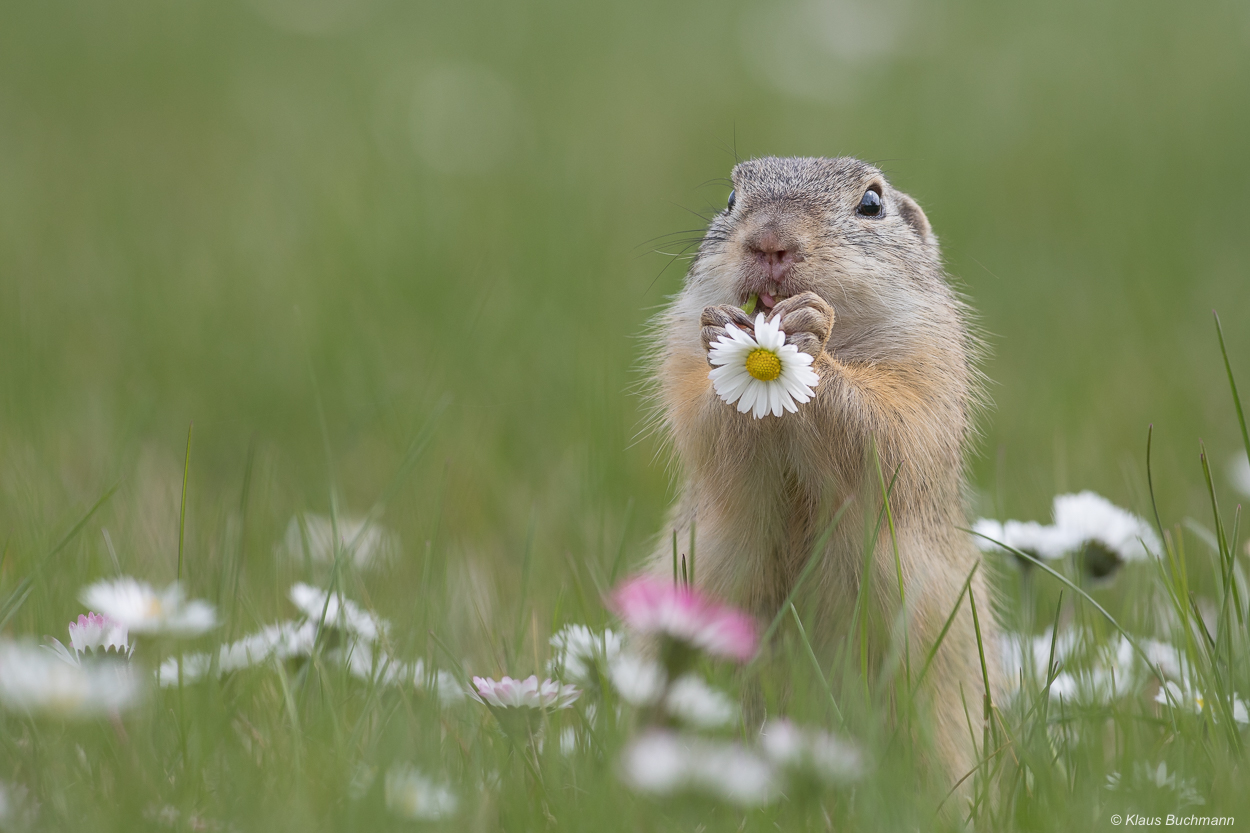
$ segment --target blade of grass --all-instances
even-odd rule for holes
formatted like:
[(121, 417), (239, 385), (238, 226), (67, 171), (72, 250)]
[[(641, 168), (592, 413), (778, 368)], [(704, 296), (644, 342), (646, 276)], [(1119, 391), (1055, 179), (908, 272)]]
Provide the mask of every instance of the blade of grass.
[(623, 560), (626, 546), (627, 534), (635, 503), (634, 498), (631, 496), (628, 500), (623, 521), (621, 535), (616, 554), (613, 560), (608, 577), (609, 581), (609, 586), (614, 586), (618, 575), (620, 566)]
[(1250, 434), (1235, 382), (1222, 331), (1221, 323), (1217, 312), (1213, 310), (1213, 316), (1215, 321), (1219, 343), (1225, 366), (1243, 440), (1244, 448), (1249, 459), (1250, 457)]
[(177, 570), (176, 577), (177, 581), (181, 582), (183, 560), (185, 529), (186, 501), (187, 487), (192, 440), (193, 422), (189, 425), (184, 466), (184, 472), (182, 482), (179, 529)]
[(24, 577), (0, 608), (0, 622), (7, 622), (16, 612), (29, 596), (29, 590), (48, 561), (64, 549), (75, 536), (79, 533), (89, 520), (114, 493), (120, 485), (119, 481), (108, 488), (96, 502), (52, 548), (38, 559), (30, 573)]
[[(909, 696), (912, 687), (911, 682), (910, 652), (909, 645), (909, 630), (906, 625), (906, 596), (897, 537), (889, 499), (877, 449), (874, 442), (873, 453), (873, 460), (883, 501), (883, 505), (888, 525), (896, 570), (896, 574), (899, 592), (900, 603), (904, 616), (903, 630), (905, 675)], [(897, 477), (897, 469), (894, 476)]]
[(1204, 444), (1200, 441), (1200, 457), (1213, 515), (1220, 562), (1223, 597), (1222, 602), (1221, 618), (1226, 617), (1230, 592), (1234, 609), (1239, 624), (1244, 625), (1239, 591), (1233, 578), (1233, 569), (1236, 555), (1231, 552), (1220, 513), (1212, 479), (1209, 461)]
[(788, 607), (797, 628), (801, 641), (833, 709), (839, 724), (844, 724), (844, 718), (809, 640), (795, 605), (791, 602)]

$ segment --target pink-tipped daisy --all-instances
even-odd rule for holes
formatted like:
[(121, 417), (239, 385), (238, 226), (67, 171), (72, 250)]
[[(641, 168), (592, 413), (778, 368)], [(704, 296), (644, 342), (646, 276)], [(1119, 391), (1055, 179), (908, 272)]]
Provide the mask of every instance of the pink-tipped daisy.
[(71, 622), (68, 627), (72, 649), (80, 656), (86, 651), (106, 653), (112, 652), (129, 656), (131, 649), (128, 643), (128, 632), (125, 626), (108, 616), (91, 612), (85, 615), (79, 615), (77, 622)]
[(526, 708), (540, 710), (569, 708), (581, 692), (573, 685), (562, 685), (555, 680), (547, 679), (540, 684), (535, 674), (524, 680), (515, 680), (506, 676), (500, 681), (489, 678), (473, 677), (477, 699), (489, 706), (502, 709), (513, 708)]
[(640, 634), (658, 634), (713, 656), (725, 657), (744, 662), (754, 655), (758, 640), (756, 624), (749, 616), (733, 608), (713, 601), (692, 587), (676, 585), (665, 579), (648, 575), (641, 575), (627, 581), (612, 594), (609, 604), (630, 630)]

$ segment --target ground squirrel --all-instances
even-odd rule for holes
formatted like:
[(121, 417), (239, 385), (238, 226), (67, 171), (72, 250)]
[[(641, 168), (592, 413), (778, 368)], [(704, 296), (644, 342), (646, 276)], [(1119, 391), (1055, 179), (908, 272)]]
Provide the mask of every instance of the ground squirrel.
[[(778, 611), (837, 506), (848, 506), (804, 590), (817, 595), (810, 629), (828, 644), (845, 633), (865, 562), (871, 564), (870, 597), (881, 622), (900, 622), (896, 564), (890, 531), (882, 529), (870, 560), (865, 558), (870, 533), (881, 517), (882, 493), (873, 448), (886, 481), (895, 478), (890, 501), (907, 604), (907, 633), (914, 675), (953, 609), (979, 555), (968, 532), (964, 505), (965, 457), (981, 392), (966, 310), (946, 280), (936, 239), (920, 206), (888, 183), (880, 170), (852, 158), (760, 158), (736, 165), (727, 207), (712, 220), (680, 292), (658, 319), (653, 357), (658, 421), (675, 451), (681, 494), (656, 556), (657, 570), (671, 564), (671, 529), (684, 544), (695, 519), (698, 586), (750, 609), (766, 622)], [(814, 398), (793, 413), (756, 419), (719, 400), (709, 379), (708, 348), (734, 324), (750, 332), (753, 322), (741, 309), (754, 295), (769, 320), (781, 315), (787, 341), (812, 356), (819, 379)], [(970, 607), (965, 598), (926, 678), (937, 751), (948, 774), (958, 779), (976, 764), (965, 709), (980, 736), (983, 676)], [(993, 689), (999, 686), (994, 621), (983, 568), (972, 581)]]

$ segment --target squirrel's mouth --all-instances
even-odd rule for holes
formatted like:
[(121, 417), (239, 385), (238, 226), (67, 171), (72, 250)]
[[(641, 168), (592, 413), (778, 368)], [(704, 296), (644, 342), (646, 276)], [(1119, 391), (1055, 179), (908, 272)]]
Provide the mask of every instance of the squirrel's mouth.
[(774, 284), (770, 284), (757, 294), (753, 292), (745, 294), (740, 305), (748, 315), (753, 315), (757, 312), (767, 312), (773, 309), (776, 304), (790, 297), (789, 293), (784, 292)]

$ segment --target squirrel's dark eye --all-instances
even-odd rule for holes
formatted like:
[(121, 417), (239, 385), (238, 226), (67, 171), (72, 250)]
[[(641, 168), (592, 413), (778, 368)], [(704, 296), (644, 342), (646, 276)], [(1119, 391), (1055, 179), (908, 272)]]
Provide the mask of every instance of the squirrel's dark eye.
[(731, 190), (727, 200), (727, 206), (726, 211), (731, 212), (735, 206), (736, 198), (736, 190)]
[(874, 189), (870, 189), (865, 192), (857, 209), (857, 213), (864, 216), (875, 217), (880, 214), (882, 207), (882, 201), (880, 193)]

